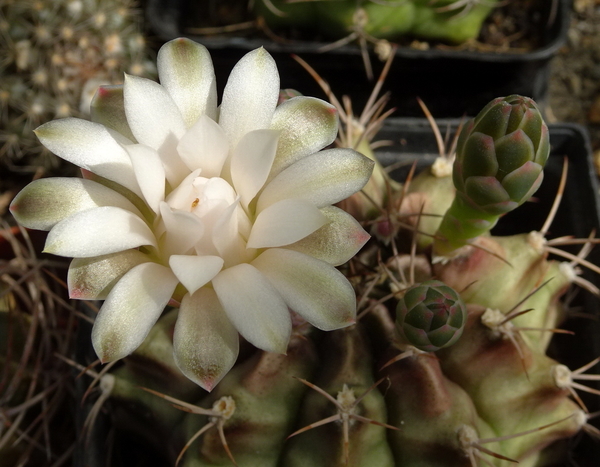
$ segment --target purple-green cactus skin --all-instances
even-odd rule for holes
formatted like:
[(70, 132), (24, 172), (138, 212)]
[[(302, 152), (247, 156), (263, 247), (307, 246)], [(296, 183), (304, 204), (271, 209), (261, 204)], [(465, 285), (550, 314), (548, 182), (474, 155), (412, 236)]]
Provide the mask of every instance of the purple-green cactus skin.
[(396, 321), (397, 328), (402, 336), (413, 346), (424, 351), (433, 352), (454, 344), (461, 336), (466, 322), (467, 314), (466, 307), (459, 295), (454, 289), (437, 280), (429, 280), (409, 288), (402, 299), (398, 302)]
[(491, 230), (500, 216), (516, 208), (530, 198), (540, 186), (543, 178), (543, 169), (549, 154), (549, 137), (547, 127), (535, 102), (527, 97), (514, 95), (495, 99), (464, 127), (459, 138), (453, 170), (453, 181), (457, 191), (455, 200), (445, 216), (438, 230), (439, 238), (435, 243), (435, 251), (439, 254), (446, 254), (468, 243), (474, 238)]

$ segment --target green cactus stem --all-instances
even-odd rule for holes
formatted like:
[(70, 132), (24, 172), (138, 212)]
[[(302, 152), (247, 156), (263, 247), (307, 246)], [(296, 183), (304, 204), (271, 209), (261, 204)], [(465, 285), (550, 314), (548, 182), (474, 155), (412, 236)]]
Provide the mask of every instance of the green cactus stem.
[(496, 224), (500, 216), (514, 209), (529, 199), (539, 187), (543, 178), (543, 169), (549, 154), (549, 139), (547, 127), (536, 104), (529, 98), (516, 95), (494, 99), (472, 120), (464, 127), (459, 138), (453, 172), (453, 180), (457, 191), (455, 199), (443, 218), (434, 242), (434, 254), (444, 257), (473, 241), (476, 237), (488, 233)]

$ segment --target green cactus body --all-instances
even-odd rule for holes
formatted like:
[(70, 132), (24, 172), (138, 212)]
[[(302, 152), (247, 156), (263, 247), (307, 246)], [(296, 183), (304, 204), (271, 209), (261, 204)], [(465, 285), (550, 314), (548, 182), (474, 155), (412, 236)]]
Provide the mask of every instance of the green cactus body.
[(434, 2), (427, 0), (415, 0), (415, 17), (411, 31), (416, 36), (433, 39), (441, 39), (456, 43), (460, 43), (477, 37), (483, 23), (495, 6), (493, 1), (485, 1), (475, 2), (470, 6), (462, 7), (469, 9), (464, 11), (460, 9), (443, 12), (435, 10), (449, 6), (457, 0), (441, 0)]
[(360, 30), (379, 39), (396, 39), (407, 34), (428, 39), (439, 39), (454, 43), (460, 43), (477, 37), (483, 22), (495, 6), (495, 1), (481, 1), (452, 8), (452, 4), (458, 0), (407, 0), (403, 2), (389, 2), (389, 4), (367, 0), (358, 1), (352, 0), (331, 1), (321, 0), (289, 4), (281, 0), (271, 2), (284, 15), (276, 14), (261, 1), (256, 3), (255, 11), (264, 18), (271, 27), (290, 26), (312, 29), (316, 21), (320, 33), (333, 39), (338, 39), (347, 35), (354, 30)]
[[(366, 467), (373, 465), (384, 467), (394, 467), (394, 460), (387, 439), (386, 428), (350, 418), (348, 424), (348, 464), (344, 458), (344, 427), (341, 420), (304, 432), (290, 439), (286, 448), (283, 465), (291, 467), (308, 467), (316, 465)], [(315, 384), (333, 396), (350, 397), (350, 403), (364, 394), (374, 382), (372, 368), (373, 363), (368, 341), (359, 328), (353, 327), (349, 329), (337, 331), (321, 345), (323, 359), (320, 371), (315, 376)], [(309, 391), (300, 409), (302, 414), (297, 425), (302, 427), (336, 414), (336, 407), (322, 395), (315, 391)], [(381, 422), (387, 421), (386, 407), (381, 393), (376, 389), (370, 391), (350, 412), (365, 418)]]
[[(291, 342), (286, 356), (263, 352), (258, 353), (236, 368), (220, 383), (215, 391), (201, 402), (202, 406), (209, 407), (222, 396), (231, 396), (235, 402), (236, 408), (232, 418), (227, 421), (224, 432), (230, 448), (238, 464), (250, 467), (276, 467), (285, 445), (285, 438), (291, 432), (301, 398), (308, 389), (292, 377), (311, 378), (316, 363), (314, 346), (311, 340), (303, 336), (296, 336)], [(215, 429), (203, 436), (201, 443), (186, 458), (184, 465), (190, 467), (230, 465), (230, 461), (223, 448), (221, 440)], [(188, 414), (183, 426), (188, 438), (207, 422), (206, 418)]]
[[(514, 323), (519, 326), (549, 329), (556, 327), (564, 316), (557, 301), (571, 283), (572, 277), (568, 268), (562, 267), (560, 262), (547, 260), (545, 254), (532, 239), (539, 235), (534, 233), (503, 237), (480, 237), (476, 243), (485, 249), (472, 248), (468, 254), (434, 266), (435, 276), (457, 290), (464, 290), (461, 295), (466, 302), (498, 309), (505, 313), (515, 306), (538, 286), (550, 279), (552, 280), (521, 305), (520, 309), (534, 308), (531, 312), (515, 318)], [(533, 342), (537, 342), (542, 351), (546, 349), (550, 337), (547, 333), (533, 332), (529, 334)], [(466, 287), (474, 281), (478, 281), (478, 287)]]
[[(284, 0), (257, 0), (254, 4), (254, 8), (257, 15), (265, 20), (270, 27), (275, 29), (283, 27), (300, 27), (308, 29), (313, 29), (315, 25), (316, 15), (316, 7), (314, 2), (307, 2), (289, 3)], [(268, 1), (272, 6), (267, 6)], [(277, 13), (273, 12), (273, 6), (274, 8)]]
[[(522, 203), (538, 184), (547, 151), (546, 128), (530, 101), (512, 97), (494, 101), (466, 129), (460, 140), (454, 178), (460, 204), (452, 204), (444, 220), (422, 220), (419, 227), (422, 238), (437, 232), (443, 248), (467, 245), (459, 254), (434, 263), (441, 244), (423, 241), (423, 250), (416, 255), (399, 240), (413, 234), (419, 209), (439, 215), (450, 204), (454, 190), (448, 176), (436, 177), (429, 172), (417, 177), (407, 194), (401, 185), (389, 184), (381, 167), (368, 189), (381, 195), (377, 200), (400, 235), (375, 237), (351, 263), (340, 268), (356, 289), (359, 304), (356, 323), (332, 332), (316, 331), (297, 315), (292, 314), (292, 337), (285, 356), (258, 350), (242, 339), (239, 360), (209, 394), (186, 379), (178, 370), (173, 355), (173, 327), (178, 310), (171, 310), (160, 320), (141, 347), (124, 359), (125, 364), (103, 377), (104, 396), (110, 394), (115, 426), (140, 433), (174, 464), (184, 446), (205, 426), (207, 430), (189, 446), (179, 465), (187, 467), (232, 466), (224, 439), (237, 465), (245, 467), (465, 467), (513, 465), (509, 458), (527, 467), (556, 465), (555, 441), (576, 435), (588, 420), (571, 396), (570, 371), (546, 355), (551, 334), (542, 330), (558, 326), (563, 318), (558, 299), (575, 277), (574, 271), (548, 259), (542, 235), (534, 233), (500, 238), (487, 235), (487, 227), (472, 234), (473, 220), (482, 219), (492, 225), (505, 208)], [(525, 143), (526, 150), (507, 153), (515, 156), (494, 165), (495, 156), (478, 159), (463, 155), (483, 134), (499, 146)], [(481, 190), (471, 191), (470, 177), (493, 177), (514, 199), (490, 203)], [(182, 400), (187, 412), (177, 410), (155, 394), (142, 390), (140, 386)], [(371, 209), (356, 209), (355, 214), (366, 225), (378, 221)], [(299, 242), (280, 247), (288, 256), (311, 246)], [(325, 218), (338, 219), (339, 207), (322, 208)], [(101, 269), (111, 262), (108, 254), (96, 264), (82, 266)], [(530, 308), (534, 309), (511, 320), (509, 314)], [(515, 172), (526, 180), (508, 183)], [(333, 236), (331, 242), (344, 242), (344, 236)], [(103, 282), (96, 284), (102, 293), (108, 285)], [(116, 110), (113, 114), (115, 126), (121, 118)], [(295, 281), (308, 279), (290, 274)], [(518, 172), (523, 165), (534, 169)]]

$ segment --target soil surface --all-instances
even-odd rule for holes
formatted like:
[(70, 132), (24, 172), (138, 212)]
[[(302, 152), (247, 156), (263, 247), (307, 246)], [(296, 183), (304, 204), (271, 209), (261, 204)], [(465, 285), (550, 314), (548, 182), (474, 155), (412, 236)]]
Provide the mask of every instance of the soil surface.
[(549, 102), (548, 121), (576, 122), (585, 126), (589, 129), (597, 167), (600, 173), (600, 0), (574, 0), (572, 18), (568, 36), (568, 41), (551, 63), (551, 76), (549, 90)]

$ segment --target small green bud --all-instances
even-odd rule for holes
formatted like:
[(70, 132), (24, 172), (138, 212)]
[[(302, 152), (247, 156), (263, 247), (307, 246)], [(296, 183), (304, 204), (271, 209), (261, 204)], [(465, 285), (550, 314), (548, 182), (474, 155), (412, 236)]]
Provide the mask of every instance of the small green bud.
[(455, 200), (447, 212), (438, 230), (439, 238), (435, 243), (435, 251), (439, 254), (449, 253), (492, 229), (500, 216), (514, 209), (529, 199), (539, 187), (543, 178), (543, 169), (549, 154), (549, 136), (548, 129), (534, 101), (526, 97), (513, 95), (503, 98), (498, 98), (489, 103), (475, 118), (468, 122), (459, 137), (453, 171), (453, 181), (457, 191)]
[(467, 314), (466, 306), (456, 291), (442, 282), (435, 280), (429, 280), (411, 287), (406, 291), (404, 296), (399, 302), (397, 306), (396, 326), (401, 335), (412, 345), (420, 350), (432, 352), (451, 345), (457, 341), (462, 333), (466, 322)]

